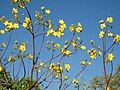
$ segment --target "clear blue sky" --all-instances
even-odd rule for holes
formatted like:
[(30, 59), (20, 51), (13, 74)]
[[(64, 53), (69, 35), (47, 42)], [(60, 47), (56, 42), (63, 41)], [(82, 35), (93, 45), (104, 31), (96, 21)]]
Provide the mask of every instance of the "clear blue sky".
[[(104, 19), (106, 19), (106, 17), (111, 16), (114, 18), (114, 24), (113, 22), (114, 28), (114, 33), (116, 33), (120, 34), (120, 9), (120, 0), (32, 0), (32, 2), (28, 5), (28, 9), (32, 12), (31, 13), (35, 11), (40, 9), (41, 6), (45, 6), (47, 8), (51, 9), (51, 13), (52, 12), (50, 16), (55, 24), (57, 25), (58, 20), (61, 19), (65, 20), (65, 21), (67, 24), (68, 25), (76, 23), (80, 21), (83, 25), (83, 32), (80, 36), (82, 40), (83, 39), (85, 44), (87, 47), (87, 49), (91, 48), (90, 45), (89, 41), (92, 40), (98, 41), (97, 43), (99, 44), (100, 42), (98, 38), (99, 28), (99, 20)], [(86, 79), (93, 76), (100, 75), (102, 74), (102, 70), (101, 65), (102, 67), (101, 61), (102, 63), (101, 58), (98, 57), (98, 58), (93, 61), (93, 65), (89, 67), (88, 71), (86, 71), (83, 75), (85, 76), (85, 80), (89, 83), (89, 79)], [(69, 75), (72, 77), (75, 74), (79, 71), (80, 67), (80, 60), (84, 57), (88, 57), (88, 56), (81, 53), (77, 53), (76, 55), (73, 55), (73, 57), (67, 58), (65, 59), (67, 63), (71, 63), (71, 71)], [(8, 0), (0, 0), (0, 17), (4, 15), (8, 18), (11, 18), (11, 10), (13, 6), (13, 5), (10, 4)], [(30, 36), (26, 36), (27, 32), (19, 31), (14, 31), (13, 33), (11, 45), (15, 39), (16, 40), (23, 42), (21, 41), (27, 41), (25, 40), (31, 41)], [(118, 54), (114, 62), (115, 66), (116, 64), (120, 64), (120, 60), (118, 59), (120, 56), (120, 47), (114, 49), (118, 50), (114, 52)], [(7, 40), (7, 34), (1, 37), (0, 35), (0, 43), (3, 41)], [(43, 52), (43, 57), (41, 57), (41, 59), (45, 59), (48, 55), (46, 55), (50, 53)], [(66, 31), (65, 38), (66, 39), (70, 39), (68, 38), (72, 35)], [(55, 90), (56, 86), (55, 85), (51, 87), (50, 86), (49, 90)], [(70, 88), (69, 90), (74, 90), (74, 88)], [(0, 30), (2, 26), (0, 23)], [(62, 42), (59, 38), (58, 41)], [(69, 28), (65, 29), (68, 30), (68, 29)], [(22, 27), (21, 29), (23, 29)], [(19, 33), (20, 32), (22, 33)]]

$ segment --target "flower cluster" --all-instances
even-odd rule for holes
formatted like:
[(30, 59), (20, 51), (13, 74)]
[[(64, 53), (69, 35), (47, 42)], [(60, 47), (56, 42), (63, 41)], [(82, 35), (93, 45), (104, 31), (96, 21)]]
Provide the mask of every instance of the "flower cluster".
[(70, 50), (67, 50), (67, 46), (65, 46), (61, 49), (61, 53), (64, 55), (69, 57), (72, 53)]
[(5, 30), (4, 32), (2, 29), (2, 33), (6, 32), (5, 31), (9, 31), (14, 29), (18, 29), (19, 28), (19, 24), (18, 23), (14, 23), (6, 20), (2, 23), (4, 23), (5, 27), (4, 31)]
[(83, 28), (81, 23), (78, 22), (78, 25), (76, 26), (73, 24), (71, 24), (69, 28), (71, 32), (75, 32), (75, 31), (79, 33), (82, 32)]
[(49, 28), (48, 32), (47, 30), (47, 36), (52, 35), (56, 37), (60, 37), (64, 35), (64, 31), (66, 27), (66, 25), (64, 21), (65, 20), (59, 20), (59, 25), (56, 31), (52, 28)]
[(106, 17), (108, 18), (104, 21), (105, 20), (100, 20), (99, 24), (100, 22), (100, 28), (103, 29), (107, 27), (109, 23), (112, 23), (113, 22), (113, 18), (111, 17)]
[(33, 28), (30, 26), (31, 22), (30, 18), (26, 17), (25, 18), (25, 19), (22, 25), (23, 27), (29, 30), (30, 30)]

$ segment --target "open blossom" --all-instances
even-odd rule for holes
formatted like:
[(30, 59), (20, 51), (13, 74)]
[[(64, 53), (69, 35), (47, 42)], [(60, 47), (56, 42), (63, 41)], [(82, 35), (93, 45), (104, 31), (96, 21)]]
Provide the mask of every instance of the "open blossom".
[(113, 53), (109, 53), (106, 58), (106, 60), (111, 61), (115, 58), (114, 54)]
[(104, 31), (100, 31), (99, 36), (99, 38), (103, 38), (105, 36), (105, 32)]
[(105, 24), (104, 20), (101, 20), (99, 21), (100, 25), (101, 30), (102, 29), (106, 28), (106, 22)]
[(88, 50), (88, 54), (89, 54), (91, 59), (95, 59), (97, 55), (97, 49), (96, 51), (93, 47), (92, 49)]
[(68, 71), (70, 70), (70, 64), (65, 64), (64, 68)]
[(46, 9), (45, 12), (46, 14), (50, 14), (52, 12), (48, 9)]
[(72, 23), (69, 28), (71, 32), (75, 31), (75, 27)]
[(20, 43), (19, 50), (22, 52), (26, 51), (26, 43), (22, 43), (21, 45)]
[(0, 30), (0, 34), (4, 34), (5, 32), (5, 30)]
[(106, 21), (110, 23), (114, 22), (113, 21), (113, 18), (111, 17), (107, 17), (107, 20)]
[(78, 26), (76, 28), (76, 32), (80, 33), (81, 31), (82, 33), (82, 24), (78, 22)]
[(13, 8), (12, 11), (13, 14), (17, 14), (18, 12), (19, 11), (15, 8)]
[(116, 42), (120, 42), (120, 35), (116, 34), (118, 35), (115, 35), (114, 40)]

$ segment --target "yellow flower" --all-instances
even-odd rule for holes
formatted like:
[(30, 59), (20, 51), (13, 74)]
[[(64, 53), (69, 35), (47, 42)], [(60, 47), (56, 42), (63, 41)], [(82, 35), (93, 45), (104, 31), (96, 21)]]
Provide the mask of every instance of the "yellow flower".
[(40, 65), (40, 67), (44, 68), (45, 66), (43, 62), (41, 61), (39, 65)]
[(64, 55), (69, 57), (72, 53), (70, 52), (72, 51), (66, 50), (63, 52)]
[(28, 57), (29, 59), (33, 60), (33, 54), (29, 54)]
[(77, 45), (77, 42), (74, 41), (71, 43), (74, 49), (76, 49)]
[(6, 26), (10, 23), (6, 20), (4, 22), (5, 27)]
[(80, 33), (81, 31), (82, 33), (82, 24), (78, 22), (78, 26), (76, 28), (76, 32)]
[(114, 38), (115, 43), (116, 42), (120, 42), (120, 35), (117, 34)]
[(110, 23), (114, 22), (113, 21), (113, 18), (111, 17), (107, 17), (107, 20), (106, 21)]
[(72, 23), (69, 28), (71, 32), (75, 31), (75, 27)]
[(5, 32), (5, 30), (0, 30), (0, 34), (4, 34)]
[(83, 45), (79, 47), (82, 49), (80, 50), (85, 50), (86, 48), (87, 47)]
[(78, 80), (77, 79), (73, 79), (72, 82), (73, 85), (76, 86), (78, 85)]
[(3, 70), (3, 67), (1, 65), (0, 68), (0, 74)]
[(19, 50), (22, 52), (26, 51), (26, 43), (22, 43), (19, 47)]
[(63, 72), (63, 68), (61, 66), (57, 65), (55, 65), (54, 70), (56, 73), (61, 74)]
[(97, 51), (93, 48), (89, 50), (88, 49), (88, 54), (89, 54), (91, 59), (95, 59), (97, 55)]
[(56, 64), (52, 63), (49, 65), (49, 70), (53, 71), (52, 70), (54, 69), (55, 65)]
[(28, 25), (28, 24), (24, 22), (22, 25), (25, 29)]
[(68, 71), (70, 70), (70, 64), (65, 64), (64, 68)]
[(46, 9), (45, 12), (46, 14), (50, 14), (52, 12), (48, 9)]
[(15, 8), (13, 8), (12, 11), (13, 14), (17, 14), (18, 12), (19, 11)]
[(14, 62), (15, 61), (15, 57), (11, 56), (9, 56), (8, 61)]
[(47, 36), (49, 36), (49, 35), (54, 33), (55, 31), (53, 29), (49, 29), (47, 32)]
[(17, 3), (19, 1), (17, 0), (11, 0), (12, 3)]
[(19, 28), (19, 24), (18, 23), (14, 23), (13, 26), (15, 29), (18, 28)]
[(59, 20), (59, 24), (65, 24), (64, 20)]
[(58, 32), (53, 32), (53, 35), (56, 37), (60, 37), (64, 35), (64, 33), (62, 32), (56, 31)]
[(105, 36), (105, 32), (104, 31), (100, 31), (99, 36), (99, 38), (103, 38)]
[(104, 20), (101, 20), (99, 21), (100, 25), (101, 30), (102, 29), (106, 28), (106, 22), (105, 24)]
[(86, 62), (85, 61), (81, 61), (80, 64), (82, 65), (86, 65)]
[(113, 37), (113, 33), (109, 31), (108, 34), (107, 32), (108, 37)]
[(110, 61), (111, 62), (115, 57), (113, 53), (109, 53), (106, 58), (106, 60)]
[(30, 18), (26, 17), (25, 16), (25, 21), (24, 22), (28, 24), (32, 22), (31, 21)]

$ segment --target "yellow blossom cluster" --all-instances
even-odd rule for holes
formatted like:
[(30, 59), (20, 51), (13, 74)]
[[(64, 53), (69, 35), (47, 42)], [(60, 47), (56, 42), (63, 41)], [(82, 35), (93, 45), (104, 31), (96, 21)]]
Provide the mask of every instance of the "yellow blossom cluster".
[(66, 25), (64, 21), (65, 20), (59, 20), (59, 25), (57, 30), (56, 31), (52, 28), (49, 28), (48, 32), (47, 30), (47, 36), (52, 35), (56, 37), (60, 37), (64, 35), (64, 31), (66, 27)]
[(105, 20), (101, 20), (99, 21), (100, 25), (100, 28), (103, 29), (107, 27), (108, 23), (112, 23), (113, 22), (113, 18), (111, 17), (107, 17), (107, 19)]
[(75, 31), (79, 33), (82, 32), (83, 28), (82, 29), (82, 25), (79, 21), (77, 26), (76, 26), (73, 24), (71, 24), (69, 28), (71, 32), (74, 32)]
[(28, 3), (32, 0), (11, 0), (11, 3), (14, 3), (12, 4), (17, 3), (21, 1), (22, 2), (28, 2)]
[(31, 30), (30, 23), (31, 25), (31, 21), (30, 18), (26, 17), (25, 18), (25, 19), (22, 25), (24, 28), (29, 29)]
[(69, 57), (72, 53), (70, 50), (66, 50), (66, 46), (63, 46), (65, 47), (61, 49), (61, 53), (64, 55)]
[(5, 31), (9, 31), (14, 29), (18, 29), (19, 28), (19, 24), (17, 23), (10, 22), (6, 20), (3, 22), (5, 26)]
[(97, 55), (97, 49), (96, 51), (93, 47), (92, 49), (88, 50), (88, 54), (89, 54), (91, 59), (95, 59)]
[(63, 67), (59, 65), (61, 64), (59, 63), (56, 64), (52, 63), (49, 65), (49, 70), (54, 72), (55, 76), (54, 74), (54, 77), (57, 78), (63, 73)]

